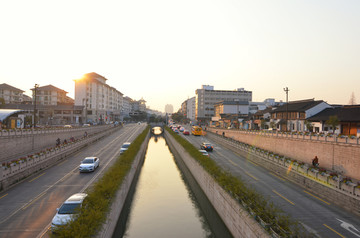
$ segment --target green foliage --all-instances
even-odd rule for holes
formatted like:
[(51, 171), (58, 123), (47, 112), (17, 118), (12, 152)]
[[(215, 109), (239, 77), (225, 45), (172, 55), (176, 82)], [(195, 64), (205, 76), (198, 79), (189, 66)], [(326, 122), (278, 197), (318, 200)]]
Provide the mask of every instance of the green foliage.
[(273, 230), (285, 236), (292, 233), (293, 237), (305, 237), (302, 233), (300, 235), (298, 223), (290, 219), (290, 217), (286, 215), (277, 207), (266, 199), (260, 194), (253, 189), (247, 186), (241, 179), (234, 176), (230, 173), (223, 170), (212, 160), (207, 157), (202, 155), (192, 144), (177, 134), (173, 132), (170, 128), (166, 127), (166, 130), (176, 139), (178, 143), (182, 145), (193, 158), (197, 160), (202, 167), (217, 181), (220, 186), (236, 199), (243, 204), (245, 204), (252, 210), (263, 220), (271, 226)]
[(328, 120), (325, 122), (327, 125), (331, 125), (333, 129), (333, 134), (335, 131), (338, 124), (339, 126), (339, 122), (340, 123), (338, 118), (335, 114), (335, 116), (330, 116)]
[(119, 157), (115, 163), (91, 188), (87, 191), (88, 195), (83, 204), (78, 217), (65, 226), (58, 230), (55, 237), (94, 237), (106, 219), (107, 213), (115, 195), (127, 174), (130, 170), (132, 163), (148, 133), (150, 126), (148, 126), (131, 144), (126, 152)]

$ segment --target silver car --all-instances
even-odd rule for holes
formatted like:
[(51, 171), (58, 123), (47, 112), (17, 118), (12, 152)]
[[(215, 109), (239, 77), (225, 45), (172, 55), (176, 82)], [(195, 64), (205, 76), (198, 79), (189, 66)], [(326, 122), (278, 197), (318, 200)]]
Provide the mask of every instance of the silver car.
[(79, 171), (82, 172), (92, 172), (98, 167), (100, 162), (99, 158), (95, 157), (86, 157), (81, 163), (79, 167)]
[(56, 229), (67, 224), (70, 220), (75, 219), (78, 211), (87, 195), (86, 193), (76, 193), (71, 196), (62, 204), (60, 208), (57, 208), (57, 212), (54, 217), (51, 224), (51, 230), (53, 233), (56, 232)]
[(120, 154), (123, 154), (127, 149), (128, 151), (128, 147), (129, 147), (131, 143), (129, 142), (125, 142), (122, 146), (120, 150)]

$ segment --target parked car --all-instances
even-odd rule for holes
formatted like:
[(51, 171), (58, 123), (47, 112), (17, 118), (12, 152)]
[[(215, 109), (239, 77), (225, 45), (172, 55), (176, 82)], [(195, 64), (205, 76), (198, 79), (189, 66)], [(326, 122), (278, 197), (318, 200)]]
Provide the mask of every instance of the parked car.
[(79, 167), (79, 171), (82, 172), (92, 172), (98, 167), (100, 162), (99, 158), (95, 157), (86, 157), (81, 163)]
[(210, 143), (204, 142), (203, 142), (200, 147), (202, 149), (200, 150), (213, 151), (213, 147)]
[(51, 226), (51, 230), (53, 233), (56, 232), (56, 229), (66, 224), (73, 219), (75, 219), (77, 213), (81, 207), (83, 202), (87, 195), (86, 193), (76, 193), (71, 196), (58, 208), (56, 213), (52, 220)]
[(129, 142), (125, 142), (122, 146), (120, 150), (120, 154), (122, 154), (129, 149), (127, 148), (129, 147), (131, 143)]
[(205, 150), (199, 150), (199, 152), (200, 152), (204, 155), (208, 157), (209, 157), (209, 155), (207, 151)]
[(64, 125), (64, 128), (72, 128), (72, 125)]
[(190, 135), (190, 132), (188, 130), (184, 130), (183, 133), (185, 135)]

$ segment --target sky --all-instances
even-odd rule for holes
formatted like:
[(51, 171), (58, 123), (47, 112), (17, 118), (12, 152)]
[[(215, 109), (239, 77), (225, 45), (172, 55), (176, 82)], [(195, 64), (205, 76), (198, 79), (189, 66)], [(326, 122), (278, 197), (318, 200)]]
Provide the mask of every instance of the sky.
[(195, 96), (195, 90), (204, 85), (213, 85), (215, 90), (231, 90), (242, 88), (253, 92), (253, 101), (263, 101), (268, 98), (286, 101), (285, 87), (289, 88), (289, 101), (313, 98), (335, 104), (348, 104), (353, 92), (357, 103), (360, 103), (360, 0), (354, 0), (270, 0), (254, 0), (250, 1), (236, 0), (150, 0), (115, 1), (71, 0), (0, 0), (0, 83), (6, 83), (25, 91), (26, 95), (32, 95), (30, 90), (36, 83), (43, 87), (50, 84), (68, 92), (68, 96), (74, 98), (74, 80), (89, 72), (95, 72), (107, 78), (107, 84), (135, 100), (145, 99), (149, 108), (164, 111), (166, 104), (172, 104), (176, 112), (186, 99)]

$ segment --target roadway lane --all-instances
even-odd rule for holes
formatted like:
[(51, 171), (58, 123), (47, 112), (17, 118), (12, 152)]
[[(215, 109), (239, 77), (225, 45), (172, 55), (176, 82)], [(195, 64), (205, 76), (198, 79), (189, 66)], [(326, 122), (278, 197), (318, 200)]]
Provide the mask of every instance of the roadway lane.
[(241, 178), (244, 182), (258, 191), (263, 195), (296, 220), (300, 221), (306, 228), (321, 237), (349, 237), (360, 238), (360, 218), (346, 211), (311, 193), (302, 187), (291, 182), (287, 179), (271, 172), (240, 155), (220, 146), (208, 138), (203, 136), (199, 137), (181, 135), (196, 147), (200, 149), (201, 142), (210, 142), (214, 147), (214, 151), (209, 153), (210, 158), (217, 162), (222, 168)]
[[(81, 151), (65, 159), (58, 164), (31, 177), (23, 181), (23, 182), (0, 194), (0, 237), (48, 237), (47, 232), (57, 208), (70, 196), (75, 193), (84, 191), (105, 172), (108, 167), (114, 163), (119, 154), (121, 144), (127, 141), (132, 141), (139, 135), (147, 125), (129, 124), (105, 138), (92, 144)], [(79, 173), (78, 167), (82, 159), (88, 156), (96, 156), (100, 158), (100, 167), (96, 169), (93, 173)]]

